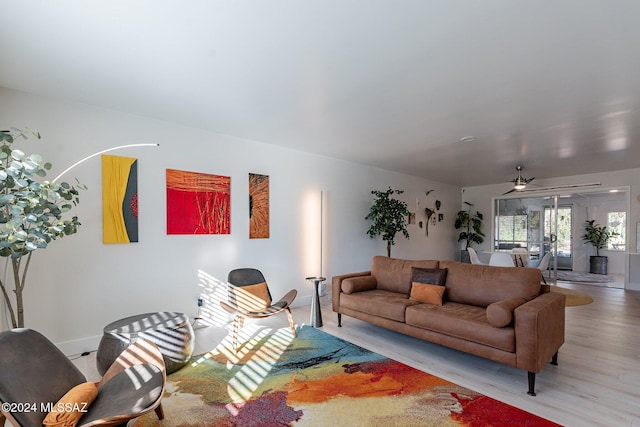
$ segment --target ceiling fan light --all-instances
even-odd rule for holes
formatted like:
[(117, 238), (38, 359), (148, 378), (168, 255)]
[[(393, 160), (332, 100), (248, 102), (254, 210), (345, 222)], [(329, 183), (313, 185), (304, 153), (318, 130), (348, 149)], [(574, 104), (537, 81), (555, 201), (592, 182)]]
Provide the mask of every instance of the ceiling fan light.
[(525, 180), (520, 176), (518, 176), (514, 181), (514, 189), (517, 190), (521, 190), (526, 188), (526, 180)]

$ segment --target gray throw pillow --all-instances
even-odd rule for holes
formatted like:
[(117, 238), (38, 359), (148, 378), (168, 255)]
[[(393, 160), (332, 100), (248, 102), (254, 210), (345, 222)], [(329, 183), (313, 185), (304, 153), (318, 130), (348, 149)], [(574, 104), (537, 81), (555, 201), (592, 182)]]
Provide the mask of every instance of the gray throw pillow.
[(412, 267), (412, 276), (411, 283), (416, 282), (426, 284), (445, 286), (448, 269), (447, 268), (441, 269), (432, 269), (426, 268)]

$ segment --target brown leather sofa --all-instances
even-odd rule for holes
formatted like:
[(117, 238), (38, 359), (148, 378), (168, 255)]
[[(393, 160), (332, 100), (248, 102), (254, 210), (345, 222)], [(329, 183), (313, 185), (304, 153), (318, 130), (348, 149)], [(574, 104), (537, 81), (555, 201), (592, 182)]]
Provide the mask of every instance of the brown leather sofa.
[[(340, 275), (332, 278), (332, 308), (338, 315), (338, 325), (342, 326), (342, 314), (402, 333), (489, 359), (528, 371), (528, 394), (535, 395), (535, 377), (549, 361), (557, 365), (557, 351), (564, 342), (565, 320), (565, 295), (549, 292), (548, 285), (541, 285), (541, 271), (534, 268), (484, 266), (448, 261), (426, 260), (404, 260), (377, 256), (373, 258), (371, 271)], [(445, 291), (441, 306), (410, 299), (412, 283), (422, 272), (442, 274), (446, 268)]]

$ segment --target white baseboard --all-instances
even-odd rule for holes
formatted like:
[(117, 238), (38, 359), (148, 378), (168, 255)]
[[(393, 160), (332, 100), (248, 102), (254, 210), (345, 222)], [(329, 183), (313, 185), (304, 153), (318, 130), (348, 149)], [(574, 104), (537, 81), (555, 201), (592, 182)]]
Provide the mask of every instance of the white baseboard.
[(627, 285), (625, 289), (630, 290), (639, 291), (640, 289), (640, 283), (627, 283)]
[[(84, 352), (91, 352), (97, 350), (102, 336), (98, 335), (98, 336), (87, 337), (63, 342), (55, 343), (55, 344), (65, 355), (70, 356), (81, 354)], [(311, 305), (312, 301), (312, 295), (298, 297), (294, 301), (291, 307), (298, 307), (306, 305)], [(320, 297), (322, 300), (327, 299), (331, 300), (331, 294)]]
[(292, 308), (299, 307), (307, 305), (311, 305), (312, 300), (310, 296), (300, 296), (295, 299), (291, 305)]
[(54, 343), (65, 355), (70, 356), (81, 354), (84, 352), (88, 352), (97, 351), (101, 337), (102, 336), (95, 336), (91, 337), (87, 337), (58, 343)]

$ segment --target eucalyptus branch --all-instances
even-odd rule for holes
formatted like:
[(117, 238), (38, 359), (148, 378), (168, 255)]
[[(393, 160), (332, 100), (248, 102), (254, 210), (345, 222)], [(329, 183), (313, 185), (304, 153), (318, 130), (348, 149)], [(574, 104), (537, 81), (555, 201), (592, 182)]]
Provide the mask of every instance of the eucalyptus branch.
[(16, 294), (21, 293), (23, 290), (24, 286), (21, 282), (19, 273), (20, 265), (19, 261), (16, 259), (12, 259), (11, 261), (15, 286), (15, 290)]
[[(18, 138), (27, 139), (26, 133), (17, 129), (11, 131), (0, 130), (0, 256), (10, 258), (13, 272), (13, 288), (16, 312), (14, 312), (6, 284), (2, 283), (3, 295), (10, 309), (13, 327), (24, 327), (23, 293), (33, 251), (47, 248), (50, 243), (58, 238), (76, 233), (80, 223), (77, 217), (63, 220), (63, 216), (79, 202), (77, 188), (65, 182), (58, 184), (43, 180), (52, 164), (43, 161), (39, 154), (26, 154), (21, 150), (12, 148), (11, 144)], [(39, 134), (31, 132), (35, 137), (40, 138)], [(78, 184), (78, 188), (84, 189), (84, 185)], [(21, 260), (25, 255), (27, 260)]]
[[(22, 273), (22, 277), (20, 281), (21, 285), (21, 288), (24, 289), (26, 279), (26, 275), (28, 270), (33, 251), (32, 251), (28, 253), (26, 264), (24, 268)], [(21, 266), (18, 266), (18, 272), (20, 267)]]
[(11, 317), (12, 325), (16, 325), (17, 324), (12, 304), (4, 284), (1, 279), (0, 281), (0, 287), (1, 289)]

